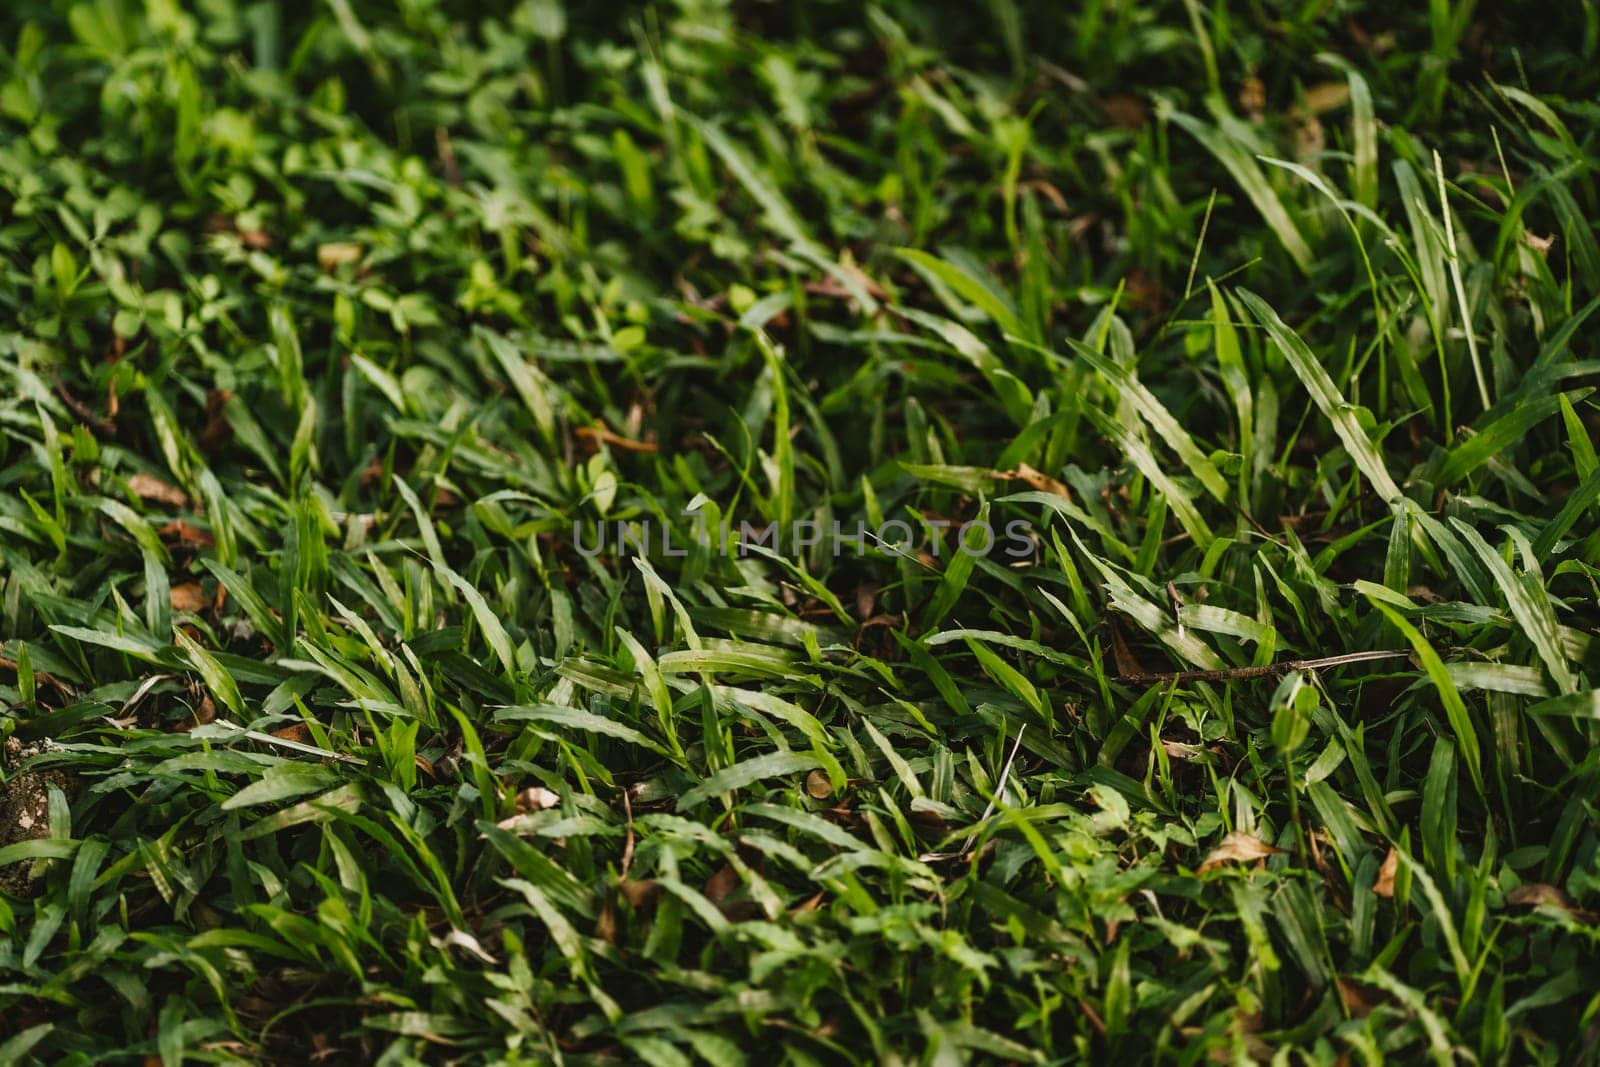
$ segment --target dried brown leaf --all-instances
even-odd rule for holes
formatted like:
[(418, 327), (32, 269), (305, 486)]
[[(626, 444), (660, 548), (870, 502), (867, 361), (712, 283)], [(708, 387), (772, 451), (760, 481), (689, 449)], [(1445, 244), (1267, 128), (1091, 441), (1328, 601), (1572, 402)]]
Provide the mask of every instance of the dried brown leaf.
[(1541, 236), (1526, 231), (1522, 237), (1524, 243), (1530, 248), (1542, 256), (1546, 255), (1553, 246), (1556, 240), (1555, 235)]
[(541, 786), (533, 786), (522, 789), (516, 796), (516, 807), (518, 812), (525, 813), (541, 811), (556, 807), (560, 802), (561, 798), (557, 793)]
[(999, 480), (1014, 481), (1022, 481), (1035, 491), (1056, 495), (1067, 501), (1072, 500), (1071, 491), (1064, 483), (1024, 463), (1013, 469), (991, 471), (990, 476)]
[(212, 389), (207, 392), (206, 401), (206, 422), (201, 434), (201, 447), (208, 452), (214, 452), (225, 444), (232, 436), (232, 429), (226, 418), (226, 407), (233, 397), (232, 392)]
[(1565, 892), (1557, 887), (1542, 883), (1527, 883), (1511, 889), (1506, 895), (1507, 904), (1532, 907), (1547, 904), (1553, 904), (1569, 911), (1573, 906), (1572, 902)]
[(738, 873), (731, 865), (725, 863), (707, 880), (703, 888), (704, 896), (714, 904), (721, 904), (738, 889), (741, 883)]
[(1263, 859), (1271, 855), (1284, 853), (1283, 851), (1252, 835), (1236, 831), (1228, 833), (1221, 843), (1211, 850), (1197, 872), (1202, 875), (1231, 862), (1249, 862)]
[(1265, 87), (1261, 79), (1252, 75), (1246, 78), (1241, 85), (1238, 96), (1239, 107), (1254, 121), (1261, 121), (1266, 105)]
[(1331, 885), (1336, 884), (1334, 871), (1322, 851), (1319, 831), (1312, 831), (1306, 835), (1306, 840), (1313, 865)]
[(215, 541), (210, 533), (183, 520), (174, 520), (159, 528), (158, 533), (161, 538), (168, 543), (190, 548), (213, 547)]
[(1069, 210), (1068, 202), (1060, 190), (1054, 185), (1042, 179), (1031, 179), (1019, 183), (1019, 188), (1031, 189), (1040, 193), (1060, 212), (1065, 213)]
[(176, 508), (185, 508), (188, 504), (187, 495), (181, 490), (154, 476), (140, 472), (129, 475), (127, 482), (130, 489), (144, 501), (162, 504)]
[(820, 891), (815, 894), (790, 910), (791, 915), (813, 911), (819, 908), (824, 898), (824, 892)]
[(1305, 92), (1305, 107), (1312, 115), (1318, 115), (1341, 108), (1348, 102), (1350, 94), (1349, 84), (1345, 81), (1329, 81), (1309, 87)]
[(203, 695), (200, 703), (192, 715), (185, 718), (176, 728), (178, 732), (189, 732), (197, 727), (213, 722), (217, 716), (213, 699), (208, 695)]
[(200, 583), (191, 581), (172, 586), (170, 590), (170, 602), (173, 610), (198, 614), (209, 606), (210, 602), (204, 594)]
[(1395, 891), (1395, 880), (1398, 863), (1398, 851), (1391, 846), (1380, 868), (1373, 886), (1373, 892), (1379, 897), (1392, 898)]
[(661, 892), (659, 885), (651, 880), (634, 880), (623, 878), (617, 884), (618, 893), (635, 909), (640, 909)]
[(618, 922), (614, 906), (608, 897), (603, 903), (596, 924), (596, 936), (605, 941), (614, 945), (618, 943)]
[(1336, 980), (1341, 1000), (1348, 1015), (1355, 1019), (1363, 1019), (1374, 1009), (1376, 999), (1371, 988), (1341, 976)]
[(338, 267), (345, 264), (358, 262), (364, 254), (363, 247), (359, 244), (347, 242), (332, 242), (319, 245), (317, 251), (318, 266), (325, 272), (331, 273)]
[(1569, 895), (1559, 887), (1542, 883), (1527, 883), (1511, 889), (1506, 895), (1507, 903), (1514, 906), (1534, 907), (1551, 906), (1567, 913), (1582, 922), (1590, 924), (1600, 923), (1600, 913), (1578, 907)]
[(1146, 124), (1148, 117), (1148, 108), (1138, 97), (1125, 93), (1116, 93), (1101, 99), (1098, 103), (1099, 108), (1104, 117), (1115, 126), (1123, 129), (1138, 130)]
[(281, 739), (303, 744), (311, 744), (313, 740), (308, 727), (302, 723), (295, 723), (276, 730), (270, 731), (272, 735)]

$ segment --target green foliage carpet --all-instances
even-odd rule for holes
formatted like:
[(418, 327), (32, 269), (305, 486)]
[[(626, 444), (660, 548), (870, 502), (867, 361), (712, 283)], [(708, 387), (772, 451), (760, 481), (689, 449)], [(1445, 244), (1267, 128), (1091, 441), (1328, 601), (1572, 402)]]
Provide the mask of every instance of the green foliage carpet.
[(1600, 366), (1600, 9), (1594, 4), (1227, 0), (576, 4), (447, 0), (7, 0), (0, 39), (0, 1062), (47, 1063), (1250, 1063), (1594, 1063), (1600, 1043), (1600, 417), (1593, 389)]

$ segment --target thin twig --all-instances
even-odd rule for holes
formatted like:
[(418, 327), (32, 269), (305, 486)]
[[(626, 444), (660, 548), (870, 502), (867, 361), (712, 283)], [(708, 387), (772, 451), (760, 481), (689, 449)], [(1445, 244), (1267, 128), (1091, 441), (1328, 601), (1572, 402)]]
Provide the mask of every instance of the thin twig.
[[(54, 688), (69, 700), (77, 698), (78, 693), (76, 688), (51, 674), (45, 671), (34, 668), (33, 674), (36, 684), (43, 684)], [(5, 642), (0, 642), (0, 668), (17, 671), (20, 665), (16, 660), (4, 654), (6, 646)]]
[(1312, 670), (1357, 663), (1405, 657), (1410, 655), (1410, 650), (1380, 650), (1344, 654), (1328, 657), (1289, 661), (1261, 666), (1240, 667), (1212, 670), (1124, 675), (1117, 676), (1112, 680), (1137, 684), (1165, 683), (1170, 682), (1185, 683), (1199, 681), (1233, 681), (1254, 679), (1282, 674), (1294, 670)]
[(629, 794), (629, 787), (625, 786), (622, 790), (622, 798), (626, 820), (626, 838), (621, 863), (619, 878), (623, 881), (627, 879), (635, 851), (635, 840), (633, 816)]
[(96, 413), (69, 391), (58, 376), (52, 382), (55, 392), (78, 418), (91, 425), (99, 437), (113, 437), (116, 433), (116, 426), (114, 422)]

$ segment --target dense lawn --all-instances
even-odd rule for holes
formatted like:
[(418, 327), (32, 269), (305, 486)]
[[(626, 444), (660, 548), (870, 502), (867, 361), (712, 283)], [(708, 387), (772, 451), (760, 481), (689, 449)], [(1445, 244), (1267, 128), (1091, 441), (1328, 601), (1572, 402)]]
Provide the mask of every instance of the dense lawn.
[(395, 0), (6, 0), (0, 31), (0, 1062), (927, 1063), (989, 1062), (1594, 1063), (1600, 1043), (1600, 416), (1593, 387), (1600, 364), (1600, 10), (1590, 1), (1542, 5), (1234, 0), (575, 4)]

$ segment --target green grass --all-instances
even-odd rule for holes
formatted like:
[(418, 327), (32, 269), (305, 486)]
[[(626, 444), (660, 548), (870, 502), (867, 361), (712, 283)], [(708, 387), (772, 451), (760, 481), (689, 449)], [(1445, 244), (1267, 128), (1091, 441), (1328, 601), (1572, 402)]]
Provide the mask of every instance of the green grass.
[[(1600, 1046), (1600, 462), (1596, 455), (1600, 309), (1600, 8), (1568, 5), (1300, 3), (608, 4), (225, 0), (11, 0), (0, 17), (0, 1062), (710, 1062), (1594, 1063)], [(969, 520), (1031, 528), (1032, 556), (909, 553), (784, 545), (742, 557), (693, 543), (697, 525)], [(618, 519), (670, 528), (688, 554), (581, 549)], [(1311, 670), (1284, 664), (1379, 652)]]

